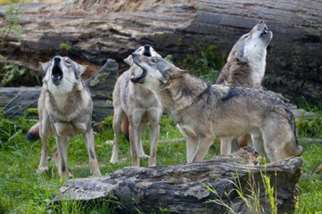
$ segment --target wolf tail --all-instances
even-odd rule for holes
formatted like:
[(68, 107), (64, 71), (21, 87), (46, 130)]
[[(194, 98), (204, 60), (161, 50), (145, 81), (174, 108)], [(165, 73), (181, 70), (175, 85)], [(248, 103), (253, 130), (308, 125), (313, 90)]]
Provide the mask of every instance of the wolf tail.
[(30, 128), (26, 135), (27, 140), (30, 141), (35, 141), (39, 139), (40, 138), (39, 131), (39, 127), (40, 125), (38, 121), (37, 123)]
[(303, 147), (302, 146), (298, 144), (298, 141), (296, 129), (296, 125), (294, 116), (290, 109), (286, 108), (285, 109), (285, 110), (287, 113), (288, 120), (294, 135), (295, 141), (296, 146), (288, 146), (288, 152), (296, 156), (301, 156), (304, 151)]

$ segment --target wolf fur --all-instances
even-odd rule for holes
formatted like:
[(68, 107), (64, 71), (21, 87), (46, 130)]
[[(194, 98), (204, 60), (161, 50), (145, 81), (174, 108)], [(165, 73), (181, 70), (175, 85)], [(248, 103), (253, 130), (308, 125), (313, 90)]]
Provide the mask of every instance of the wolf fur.
[(36, 125), (32, 127), (28, 135), (33, 136), (39, 134), (42, 144), (40, 161), (38, 171), (40, 173), (48, 171), (48, 138), (53, 134), (56, 138), (58, 154), (58, 162), (57, 164), (59, 176), (63, 177), (71, 175), (68, 168), (67, 148), (70, 137), (80, 133), (84, 135), (86, 147), (88, 152), (90, 169), (93, 175), (97, 176), (101, 175), (96, 156), (93, 131), (91, 125), (91, 121), (93, 106), (92, 100), (90, 94), (80, 76), (85, 71), (86, 67), (79, 64), (67, 57), (56, 56), (46, 63), (42, 63), (42, 67), (45, 73), (38, 103), (38, 107), (39, 121)]
[[(149, 166), (155, 166), (156, 164), (157, 146), (160, 129), (160, 120), (162, 113), (162, 106), (160, 101), (150, 90), (143, 87), (140, 83), (141, 79), (135, 77), (142, 75), (143, 70), (134, 63), (131, 55), (124, 60), (130, 65), (129, 70), (125, 71), (117, 80), (113, 93), (113, 104), (114, 110), (113, 123), (114, 135), (112, 156), (110, 162), (115, 163), (119, 162), (118, 151), (118, 146), (121, 129), (127, 131), (127, 124), (129, 124), (128, 128), (132, 159), (132, 165), (139, 166), (140, 162), (140, 158), (149, 158)], [(145, 154), (143, 148), (140, 138), (146, 124), (151, 125), (151, 142), (150, 157)], [(156, 56), (160, 56), (151, 46), (147, 45), (138, 48), (134, 53), (147, 56), (147, 57)]]
[(265, 153), (270, 161), (275, 161), (295, 156), (301, 155), (303, 151), (302, 147), (297, 145), (293, 115), (288, 109), (287, 104), (282, 100), (271, 93), (258, 89), (235, 87), (231, 87), (220, 85), (209, 85), (202, 80), (189, 74), (163, 59), (159, 57), (148, 58), (140, 55), (134, 55), (134, 62), (143, 69), (145, 69), (147, 73), (144, 78), (144, 86), (152, 90), (155, 94), (167, 100), (168, 107), (173, 109), (173, 117), (179, 125), (187, 141), (187, 162), (193, 162), (203, 160), (213, 142), (215, 136), (223, 138), (223, 142), (227, 141), (247, 133), (257, 133), (263, 137), (257, 140), (260, 144), (260, 148), (255, 148), (261, 154)]
[(264, 77), (266, 68), (266, 64), (267, 48), (270, 43), (272, 39), (273, 35), (272, 31), (268, 30), (267, 26), (262, 20), (252, 28), (250, 32), (241, 36), (239, 40), (235, 44), (229, 54), (227, 61), (222, 70), (216, 82), (218, 84), (222, 84), (234, 86), (251, 87), (260, 88)]
[[(227, 61), (220, 74), (216, 82), (218, 84), (223, 84), (231, 86), (238, 86), (256, 88), (260, 88), (265, 74), (266, 66), (266, 62), (267, 48), (271, 41), (273, 36), (273, 32), (269, 31), (267, 25), (262, 21), (261, 21), (253, 27), (250, 32), (241, 36), (239, 40), (235, 44), (229, 54)], [(230, 146), (228, 142), (221, 143), (221, 150), (222, 154), (228, 154), (242, 147), (247, 145), (251, 140), (251, 135), (247, 134), (236, 139), (234, 139), (232, 141)], [(261, 136), (253, 136), (252, 138), (255, 139), (259, 138)], [(254, 141), (253, 144), (257, 144)]]

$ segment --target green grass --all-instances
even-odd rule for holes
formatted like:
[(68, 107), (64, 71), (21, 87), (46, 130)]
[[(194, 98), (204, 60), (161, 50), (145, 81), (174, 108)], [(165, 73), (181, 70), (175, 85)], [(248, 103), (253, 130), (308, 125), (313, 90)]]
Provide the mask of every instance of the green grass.
[[(59, 178), (55, 166), (50, 161), (50, 173), (43, 175), (39, 175), (35, 173), (37, 168), (40, 154), (40, 142), (31, 143), (26, 140), (24, 135), (28, 127), (36, 121), (28, 120), (22, 118), (14, 121), (5, 119), (2, 115), (0, 123), (0, 138), (3, 142), (0, 146), (0, 213), (83, 213), (110, 213), (112, 212), (108, 207), (103, 209), (98, 207), (85, 208), (79, 204), (75, 203), (65, 203), (60, 207), (55, 207), (49, 206), (50, 202), (58, 191), (62, 183)], [(313, 213), (322, 212), (322, 179), (316, 175), (311, 173), (321, 161), (322, 147), (319, 143), (310, 145), (306, 144), (304, 156), (305, 162), (304, 169), (304, 173), (299, 184), (300, 190), (297, 206), (297, 213)], [(120, 145), (120, 155), (121, 163), (113, 165), (108, 162), (111, 156), (111, 145), (104, 143), (108, 140), (111, 140), (113, 135), (111, 127), (111, 118), (106, 119), (102, 130), (95, 135), (97, 153), (103, 174), (107, 175), (116, 170), (130, 165), (128, 143), (123, 139)], [(74, 138), (70, 144), (69, 151), (69, 165), (75, 177), (86, 177), (90, 175), (88, 165), (88, 158), (82, 136), (79, 136)], [(185, 163), (185, 143), (160, 143), (158, 147), (158, 166), (164, 166)], [(165, 116), (161, 122), (161, 140), (171, 139), (181, 137), (172, 120)], [(214, 144), (208, 154), (207, 159), (218, 153), (218, 144)], [(50, 154), (52, 154), (54, 149), (54, 143), (53, 138), (50, 142)], [(144, 148), (148, 154), (149, 148), (149, 143), (145, 139)], [(147, 161), (143, 160), (142, 165), (147, 167)], [(148, 133), (145, 133), (144, 138), (148, 140)]]
[(300, 189), (299, 200), (298, 200), (296, 213), (300, 214), (307, 213), (322, 213), (322, 178), (321, 174), (319, 175), (315, 174), (314, 171), (322, 162), (322, 144), (303, 144), (305, 151), (303, 155), (304, 161), (304, 173), (300, 180), (299, 185)]

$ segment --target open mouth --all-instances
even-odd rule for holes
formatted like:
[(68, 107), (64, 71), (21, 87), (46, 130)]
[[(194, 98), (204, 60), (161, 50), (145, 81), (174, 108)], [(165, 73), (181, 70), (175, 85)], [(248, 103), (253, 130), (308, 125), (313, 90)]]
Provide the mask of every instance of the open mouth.
[(260, 35), (262, 37), (268, 35), (270, 31), (266, 26), (265, 28)]
[(63, 73), (58, 63), (55, 63), (52, 70), (52, 80), (55, 85), (58, 85), (62, 79), (63, 77)]
[(136, 77), (131, 77), (131, 81), (134, 83), (141, 83), (141, 84), (143, 83), (145, 78), (147, 74), (147, 70), (140, 64), (141, 60), (139, 59), (139, 55), (135, 54), (133, 54), (132, 53), (133, 61), (136, 65), (142, 69), (142, 74)]
[(150, 46), (148, 45), (146, 45), (145, 44), (144, 49), (143, 55), (149, 57), (153, 56), (151, 55)]
[(143, 67), (142, 70), (143, 71), (141, 75), (137, 77), (132, 77), (131, 80), (133, 83), (137, 83), (142, 84), (144, 83), (144, 80), (147, 74), (147, 72)]

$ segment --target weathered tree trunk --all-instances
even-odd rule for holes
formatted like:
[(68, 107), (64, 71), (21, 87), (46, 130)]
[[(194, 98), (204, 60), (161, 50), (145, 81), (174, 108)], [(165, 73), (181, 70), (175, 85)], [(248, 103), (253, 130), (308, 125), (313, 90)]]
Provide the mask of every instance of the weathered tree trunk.
[[(271, 185), (276, 194), (276, 202), (278, 213), (293, 213), (295, 204), (296, 188), (301, 172), (302, 161), (300, 158), (296, 158), (267, 165), (262, 167), (246, 165), (238, 163), (230, 157), (217, 157), (216, 160), (198, 163), (165, 167), (141, 168), (125, 168), (117, 171), (106, 177), (78, 179), (70, 180), (60, 189), (60, 195), (56, 197), (56, 201), (68, 200), (84, 202), (88, 206), (96, 205), (103, 200), (107, 201), (111, 200), (115, 202), (118, 213), (133, 213), (136, 208), (144, 213), (160, 213), (163, 209), (170, 213), (228, 213), (228, 210), (222, 205), (224, 203), (237, 213), (260, 213), (252, 210), (258, 203), (251, 200), (257, 193), (262, 213), (271, 213), (271, 209), (267, 193), (267, 188), (263, 181), (263, 175), (270, 179)], [(236, 191), (241, 191), (243, 195), (249, 201), (249, 207)], [(103, 203), (102, 202), (101, 206), (111, 206)]]
[[(281, 0), (277, 1), (265, 0), (254, 1), (250, 0), (145, 0), (102, 0), (98, 1), (88, 0), (80, 0), (73, 4), (60, 6), (49, 6), (38, 4), (24, 6), (25, 11), (20, 21), (23, 27), (22, 41), (9, 37), (0, 48), (0, 54), (12, 60), (16, 60), (36, 70), (38, 62), (46, 60), (57, 53), (66, 53), (81, 62), (100, 66), (108, 56), (114, 58), (119, 62), (140, 44), (151, 43), (164, 55), (173, 54), (177, 57), (193, 52), (201, 45), (215, 44), (219, 49), (220, 53), (225, 56), (236, 40), (259, 20), (265, 20), (275, 33), (268, 56), (268, 65), (266, 78), (264, 83), (270, 89), (297, 97), (302, 96), (317, 101), (322, 97), (322, 43), (321, 39), (322, 19), (322, 2), (314, 0)], [(5, 25), (5, 21), (0, 16), (0, 26)], [(4, 9), (0, 7), (0, 11)]]

